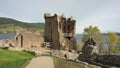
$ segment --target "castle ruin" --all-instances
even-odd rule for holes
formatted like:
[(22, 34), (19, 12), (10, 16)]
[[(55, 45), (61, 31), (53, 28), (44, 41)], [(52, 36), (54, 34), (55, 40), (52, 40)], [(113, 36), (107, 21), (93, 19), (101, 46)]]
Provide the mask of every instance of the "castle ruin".
[(45, 45), (50, 45), (50, 48), (53, 49), (58, 49), (73, 50), (73, 49), (76, 50), (77, 49), (76, 44), (76, 39), (75, 30), (76, 20), (73, 20), (73, 17), (71, 17), (67, 19), (64, 17), (64, 15), (59, 16), (55, 14), (56, 15), (51, 16), (49, 13), (45, 13), (44, 15), (45, 21), (45, 32), (44, 39)]
[(13, 39), (14, 45), (16, 45), (18, 47), (30, 48), (33, 47), (41, 47), (43, 43), (44, 40), (43, 39), (40, 33), (36, 33), (26, 32), (21, 32), (19, 33), (20, 32), (16, 33), (15, 37)]

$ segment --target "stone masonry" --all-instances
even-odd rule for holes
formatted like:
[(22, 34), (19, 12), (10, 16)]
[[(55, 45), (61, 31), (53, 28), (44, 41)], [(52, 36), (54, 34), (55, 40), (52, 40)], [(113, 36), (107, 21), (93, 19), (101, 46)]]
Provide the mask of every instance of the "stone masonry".
[(17, 33), (16, 34), (16, 35), (13, 40), (13, 44), (14, 42), (13, 46), (14, 45), (17, 47), (32, 48), (30, 47), (41, 47), (43, 45), (43, 41), (44, 41), (41, 35), (39, 34), (41, 33), (37, 33), (25, 32), (19, 32)]
[(44, 41), (46, 46), (49, 45), (50, 45), (50, 48), (53, 49), (59, 49), (72, 50), (72, 49), (76, 50), (76, 40), (75, 31), (75, 27), (76, 21), (72, 19), (74, 18), (72, 17), (71, 17), (67, 19), (64, 17), (64, 15), (59, 16), (55, 14), (56, 15), (52, 16), (48, 13), (46, 13), (44, 14), (45, 22), (45, 30)]
[(14, 48), (12, 49), (17, 48), (31, 48), (40, 47), (44, 44), (44, 40), (40, 33), (36, 32), (37, 33), (25, 32), (16, 32), (16, 34), (13, 38), (9, 39), (4, 39), (0, 40), (0, 47), (3, 48), (7, 48), (5, 47), (10, 48)]
[(116, 66), (120, 67), (120, 61), (119, 63), (120, 59), (120, 55), (105, 54), (101, 55), (99, 54), (99, 50), (97, 45), (95, 41), (91, 38), (89, 38), (85, 43), (82, 49), (82, 54), (80, 54), (78, 58), (80, 62), (81, 61), (82, 61), (86, 62), (100, 66), (104, 68), (112, 68), (112, 66)]
[(91, 61), (95, 60), (97, 54), (99, 54), (99, 50), (97, 45), (95, 41), (91, 38), (89, 38), (85, 43), (82, 49), (82, 54), (79, 55), (78, 59), (81, 61), (91, 62)]

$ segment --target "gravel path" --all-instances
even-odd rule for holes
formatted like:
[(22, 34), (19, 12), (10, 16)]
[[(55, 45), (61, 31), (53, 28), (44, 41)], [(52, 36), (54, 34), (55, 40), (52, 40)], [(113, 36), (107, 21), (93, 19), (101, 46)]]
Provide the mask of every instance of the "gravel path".
[(33, 58), (30, 62), (25, 68), (56, 68), (54, 66), (53, 59), (49, 56), (40, 56), (42, 57)]

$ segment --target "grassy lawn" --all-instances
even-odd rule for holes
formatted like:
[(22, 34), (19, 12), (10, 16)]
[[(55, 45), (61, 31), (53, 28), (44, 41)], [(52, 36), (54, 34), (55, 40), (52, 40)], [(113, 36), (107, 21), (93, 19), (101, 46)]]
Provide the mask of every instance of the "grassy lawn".
[(88, 65), (90, 64), (87, 65), (85, 64), (72, 61), (69, 61), (65, 60), (55, 57), (53, 57), (54, 61), (55, 68), (97, 68), (97, 66), (93, 65)]
[(8, 50), (0, 49), (0, 68), (24, 68), (25, 64), (27, 64), (27, 63), (31, 58), (36, 57), (28, 53), (20, 51), (12, 51)]

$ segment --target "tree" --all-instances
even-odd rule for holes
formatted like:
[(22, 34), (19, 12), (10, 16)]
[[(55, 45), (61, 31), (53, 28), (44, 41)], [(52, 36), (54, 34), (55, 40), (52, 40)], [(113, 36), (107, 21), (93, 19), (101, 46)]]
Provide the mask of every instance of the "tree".
[(113, 32), (108, 32), (107, 42), (108, 52), (109, 53), (114, 53), (118, 50), (117, 47), (117, 45), (120, 43), (118, 42), (119, 38), (118, 35)]
[(87, 27), (84, 29), (83, 38), (82, 36), (82, 41), (83, 43), (89, 39), (87, 38), (93, 38), (99, 46), (100, 54), (102, 52), (103, 48), (104, 41), (103, 36), (100, 31), (95, 25), (95, 27), (91, 26)]
[(120, 37), (117, 42), (117, 52), (119, 52), (120, 54)]

